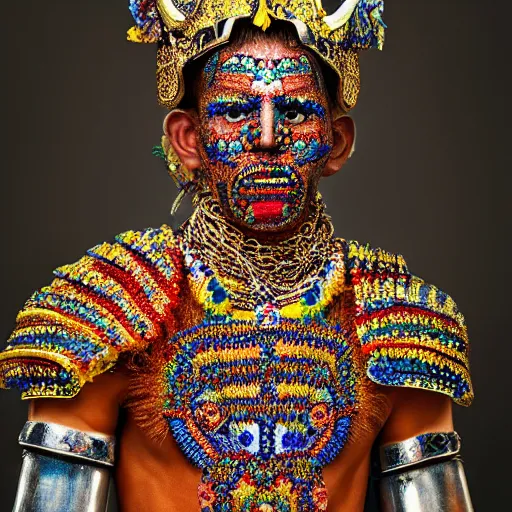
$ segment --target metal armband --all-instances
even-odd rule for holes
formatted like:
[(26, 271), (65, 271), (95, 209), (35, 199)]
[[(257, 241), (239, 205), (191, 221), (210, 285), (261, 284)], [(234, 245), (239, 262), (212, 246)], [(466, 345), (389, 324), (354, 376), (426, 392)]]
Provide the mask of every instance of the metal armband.
[(381, 479), (380, 486), (381, 508), (385, 512), (472, 512), (473, 510), (462, 462), (459, 456), (461, 443), (457, 432), (424, 434), (398, 443), (383, 446), (380, 450)]
[(39, 422), (26, 422), (19, 438), (20, 445), (24, 447), (22, 468), (13, 512), (105, 512), (107, 506), (110, 477), (110, 469), (114, 464), (114, 438), (97, 434), (90, 434), (55, 424)]

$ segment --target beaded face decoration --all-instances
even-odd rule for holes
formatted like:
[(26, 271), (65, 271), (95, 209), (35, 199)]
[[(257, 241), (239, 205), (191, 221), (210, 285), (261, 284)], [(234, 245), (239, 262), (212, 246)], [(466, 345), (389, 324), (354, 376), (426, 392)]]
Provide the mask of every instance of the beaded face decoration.
[(227, 215), (238, 224), (256, 231), (279, 231), (290, 227), (303, 217), (308, 201), (314, 193), (323, 168), (332, 148), (332, 134), (329, 107), (322, 80), (312, 61), (303, 51), (278, 45), (270, 49), (264, 44), (253, 44), (237, 49), (227, 49), (211, 56), (204, 69), (200, 99), (201, 145), (204, 172), (211, 190)]
[[(139, 43), (157, 43), (157, 86), (159, 103), (171, 110), (179, 105), (185, 94), (184, 68), (187, 64), (228, 44), (239, 21), (251, 22), (265, 32), (275, 21), (288, 23), (296, 33), (301, 44), (334, 72), (338, 80), (328, 82), (335, 116), (347, 112), (355, 106), (360, 91), (359, 52), (371, 48), (383, 49), (385, 25), (382, 19), (384, 0), (129, 0), (129, 8), (136, 24), (128, 31), (128, 40)], [(165, 135), (161, 145), (154, 148), (154, 154), (165, 161), (171, 176), (181, 191), (173, 208), (174, 212), (185, 193), (196, 193), (200, 188), (195, 171), (184, 168), (175, 154), (168, 139)], [(245, 205), (246, 200), (243, 190), (247, 181), (242, 180), (237, 188), (239, 199), (233, 207), (238, 218), (254, 223), (254, 208), (250, 212)], [(292, 190), (302, 187), (293, 168), (274, 170), (274, 177), (281, 180)], [(257, 168), (249, 172), (249, 185), (260, 178), (260, 172)], [(264, 215), (279, 215), (280, 205), (273, 210), (265, 209)], [(299, 153), (317, 149), (303, 147), (301, 142), (294, 150)], [(291, 204), (301, 203), (301, 194), (299, 190)], [(237, 144), (230, 149), (235, 151), (241, 146)], [(221, 151), (229, 149), (221, 143)]]

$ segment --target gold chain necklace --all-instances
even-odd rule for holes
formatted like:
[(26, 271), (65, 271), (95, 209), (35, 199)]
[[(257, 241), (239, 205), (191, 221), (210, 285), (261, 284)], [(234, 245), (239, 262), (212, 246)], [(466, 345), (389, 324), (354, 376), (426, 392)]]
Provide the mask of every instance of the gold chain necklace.
[(201, 199), (194, 213), (182, 229), (181, 242), (184, 253), (189, 252), (210, 268), (227, 291), (234, 306), (246, 310), (253, 310), (256, 306), (269, 303), (279, 307), (298, 301), (303, 294), (312, 289), (337, 248), (333, 235), (334, 230), (330, 218), (324, 211), (324, 205), (320, 196), (312, 203), (311, 214), (309, 218), (294, 235), (277, 243), (267, 244), (246, 236), (238, 229), (227, 223), (219, 205), (209, 195)]

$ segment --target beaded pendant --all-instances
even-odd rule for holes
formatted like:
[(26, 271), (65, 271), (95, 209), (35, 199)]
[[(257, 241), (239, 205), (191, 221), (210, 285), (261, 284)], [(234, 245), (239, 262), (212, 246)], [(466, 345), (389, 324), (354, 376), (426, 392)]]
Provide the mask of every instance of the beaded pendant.
[(294, 321), (283, 321), (276, 325), (259, 325), (253, 322), (225, 320), (218, 318), (181, 333), (170, 341), (166, 363), (163, 370), (166, 392), (164, 412), (176, 441), (189, 460), (204, 471), (198, 497), (202, 512), (253, 511), (278, 511), (282, 512), (327, 510), (327, 495), (322, 476), (322, 468), (334, 459), (346, 443), (357, 402), (357, 377), (353, 368), (347, 336), (340, 328)]

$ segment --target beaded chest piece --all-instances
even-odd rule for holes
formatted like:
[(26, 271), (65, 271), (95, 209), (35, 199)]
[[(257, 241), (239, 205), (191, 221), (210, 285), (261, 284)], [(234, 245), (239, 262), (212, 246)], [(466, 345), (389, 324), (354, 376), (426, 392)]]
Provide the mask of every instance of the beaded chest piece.
[[(180, 333), (170, 340), (164, 360), (163, 374), (165, 385), (164, 415), (179, 446), (190, 461), (204, 471), (198, 494), (202, 511), (304, 511), (327, 510), (327, 495), (322, 476), (322, 468), (334, 459), (346, 443), (357, 401), (357, 374), (352, 363), (352, 349), (343, 328), (327, 324), (324, 314), (336, 286), (343, 285), (343, 262), (329, 231), (322, 241), (322, 224), (331, 224), (320, 212), (314, 223), (316, 248), (323, 257), (310, 258), (316, 265), (303, 266), (293, 281), (295, 294), (266, 287), (257, 296), (239, 292), (237, 270), (246, 271), (251, 265), (238, 266), (237, 260), (223, 267), (220, 258), (212, 257), (215, 249), (207, 239), (196, 240), (223, 227), (221, 223), (212, 222), (212, 204), (207, 201), (197, 211), (184, 231), (182, 242), (192, 293), (206, 311), (203, 323)], [(217, 252), (223, 253), (225, 237), (217, 235)], [(195, 245), (184, 242), (192, 229), (195, 235)], [(245, 288), (260, 289), (252, 283), (249, 271)], [(258, 261), (257, 250), (245, 256)], [(303, 250), (308, 248), (307, 236), (302, 235)]]
[(181, 333), (170, 342), (177, 351), (170, 359), (164, 370), (167, 393), (164, 412), (176, 441), (189, 460), (204, 471), (199, 490), (199, 498), (202, 511), (260, 510), (265, 511), (304, 511), (327, 510), (327, 495), (322, 477), (322, 468), (334, 459), (346, 443), (356, 402), (356, 379), (351, 367), (350, 349), (341, 330), (318, 325), (304, 325), (299, 322), (282, 322), (261, 326), (253, 322), (213, 320)]
[[(451, 297), (410, 273), (402, 257), (352, 241), (333, 240), (329, 220), (318, 210), (293, 237), (272, 247), (241, 239), (237, 231), (217, 223), (217, 230), (206, 229), (216, 211), (200, 208), (176, 238), (168, 226), (136, 232), (130, 231), (92, 249), (78, 262), (59, 268), (52, 284), (34, 293), (18, 316), (16, 327), (0, 357), (0, 387), (21, 389), (23, 398), (45, 397), (72, 398), (92, 379), (114, 366), (122, 355), (141, 354), (151, 347), (154, 355), (136, 376), (130, 409), (142, 429), (155, 438), (171, 430), (187, 457), (204, 471), (198, 495), (204, 512), (235, 510), (326, 510), (327, 500), (321, 469), (340, 452), (347, 439), (356, 437), (368, 411), (368, 380), (381, 385), (431, 390), (452, 397), (457, 404), (470, 405), (473, 395), (468, 364), (468, 341), (464, 318)], [(191, 315), (185, 323), (181, 317), (190, 306)]]

